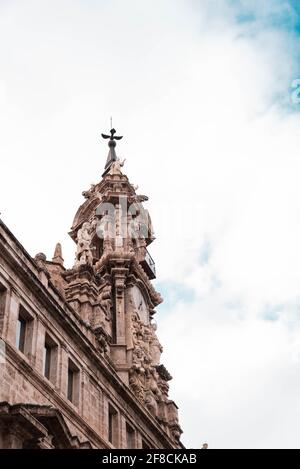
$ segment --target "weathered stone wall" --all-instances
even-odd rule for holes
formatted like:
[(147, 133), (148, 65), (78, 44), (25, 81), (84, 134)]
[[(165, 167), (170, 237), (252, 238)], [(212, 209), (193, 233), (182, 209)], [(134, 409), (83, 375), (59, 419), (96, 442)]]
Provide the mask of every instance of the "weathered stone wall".
[[(143, 441), (153, 448), (167, 448), (177, 446), (162, 429), (160, 425), (138, 401), (128, 387), (124, 384), (108, 361), (103, 358), (97, 349), (95, 336), (64, 300), (51, 284), (44, 271), (40, 270), (4, 225), (0, 221), (0, 337), (6, 345), (5, 361), (0, 366), (0, 402), (7, 402), (12, 405), (21, 403), (28, 404), (50, 405), (61, 412), (72, 434), (83, 442), (88, 441), (95, 447), (102, 448), (111, 446), (108, 440), (109, 405), (117, 412), (117, 431), (118, 437), (115, 446), (127, 448), (126, 422), (135, 430), (135, 445), (142, 448)], [(43, 355), (46, 335), (56, 346), (55, 372), (50, 381), (43, 376)], [(28, 338), (24, 353), (20, 352), (16, 347), (17, 323), (21, 308), (26, 313), (26, 317), (29, 321)], [(78, 369), (78, 401), (75, 405), (67, 399), (69, 359)], [(7, 447), (1, 432), (0, 425), (0, 447)]]

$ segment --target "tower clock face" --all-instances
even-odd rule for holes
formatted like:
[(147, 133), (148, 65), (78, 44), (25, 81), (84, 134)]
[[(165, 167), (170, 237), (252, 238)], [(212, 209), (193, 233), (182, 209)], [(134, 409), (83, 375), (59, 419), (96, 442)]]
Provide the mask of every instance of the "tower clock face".
[(136, 309), (139, 315), (140, 320), (145, 324), (149, 324), (149, 311), (143, 294), (139, 287), (135, 286), (132, 289), (133, 298)]

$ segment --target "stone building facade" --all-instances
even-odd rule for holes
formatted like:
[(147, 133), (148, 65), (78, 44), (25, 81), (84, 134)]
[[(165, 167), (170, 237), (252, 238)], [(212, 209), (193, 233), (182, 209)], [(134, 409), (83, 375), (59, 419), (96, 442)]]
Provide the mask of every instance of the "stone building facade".
[(76, 258), (73, 268), (67, 269), (64, 264), (61, 246), (57, 245), (52, 261), (47, 260), (45, 254), (38, 254), (33, 260), (1, 220), (0, 223), (0, 448), (155, 448), (162, 449), (181, 448), (180, 436), (182, 432), (178, 420), (178, 407), (169, 397), (169, 383), (172, 377), (161, 362), (162, 347), (156, 335), (155, 308), (163, 301), (151, 282), (155, 277), (155, 265), (146, 248), (155, 240), (150, 217), (143, 205), (148, 197), (139, 195), (122, 170), (124, 163), (117, 158), (115, 150), (117, 138), (113, 129), (109, 138), (109, 155), (101, 182), (83, 193), (85, 201), (77, 212), (70, 234), (75, 243)]

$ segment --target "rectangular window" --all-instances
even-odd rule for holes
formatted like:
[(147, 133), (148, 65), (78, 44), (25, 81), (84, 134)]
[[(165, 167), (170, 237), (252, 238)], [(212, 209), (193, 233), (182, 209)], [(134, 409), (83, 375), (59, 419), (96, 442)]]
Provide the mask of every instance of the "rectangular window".
[(116, 410), (111, 406), (109, 404), (108, 424), (108, 437), (109, 441), (113, 446), (117, 447), (118, 445), (118, 414)]
[(69, 358), (68, 369), (68, 380), (67, 397), (70, 402), (77, 406), (79, 405), (79, 387), (80, 373), (78, 368)]
[(69, 367), (68, 372), (68, 400), (72, 402), (73, 402), (74, 392), (74, 372)]
[(51, 362), (51, 357), (52, 349), (46, 342), (44, 349), (44, 376), (49, 380), (50, 380)]
[(55, 384), (56, 382), (57, 362), (58, 352), (57, 354), (58, 349), (57, 344), (52, 340), (48, 334), (46, 334), (45, 339), (44, 350), (43, 365), (43, 371), (44, 375), (47, 379)]
[(19, 351), (20, 351), (23, 353), (25, 353), (25, 347), (26, 331), (27, 327), (25, 319), (19, 316), (17, 323), (17, 330), (16, 345)]
[(33, 319), (25, 309), (21, 305), (20, 307), (19, 314), (17, 322), (16, 339), (16, 346), (19, 351), (25, 355), (29, 356), (31, 352), (32, 339), (33, 331)]
[(126, 424), (126, 429), (127, 445), (127, 449), (134, 449), (135, 447), (135, 432), (133, 428), (128, 424)]

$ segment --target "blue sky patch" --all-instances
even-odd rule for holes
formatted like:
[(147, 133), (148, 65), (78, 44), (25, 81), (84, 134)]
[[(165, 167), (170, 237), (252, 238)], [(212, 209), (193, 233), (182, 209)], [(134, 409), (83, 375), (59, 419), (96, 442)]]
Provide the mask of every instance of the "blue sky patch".
[(269, 305), (265, 307), (265, 308), (262, 315), (264, 320), (273, 322), (279, 320), (282, 312), (282, 307), (281, 305), (273, 306)]
[(162, 313), (167, 313), (172, 312), (172, 310), (179, 302), (183, 302), (187, 304), (192, 304), (195, 300), (195, 292), (191, 289), (187, 288), (180, 283), (172, 282), (156, 282), (156, 288), (161, 294), (164, 299), (163, 304), (159, 306), (159, 311)]
[(295, 33), (300, 35), (300, 4), (299, 0), (270, 0), (267, 5), (261, 0), (254, 2), (250, 2), (239, 0), (228, 0), (236, 12), (235, 17), (237, 23), (246, 24), (256, 23), (259, 26), (265, 28), (270, 28), (288, 31), (291, 34)]

